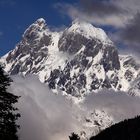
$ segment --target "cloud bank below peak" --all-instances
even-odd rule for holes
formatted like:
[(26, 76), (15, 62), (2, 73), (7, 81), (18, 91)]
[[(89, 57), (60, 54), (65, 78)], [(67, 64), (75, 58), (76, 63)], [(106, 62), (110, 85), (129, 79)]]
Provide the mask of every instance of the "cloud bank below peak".
[(69, 140), (68, 136), (73, 132), (78, 133), (85, 128), (84, 124), (76, 118), (81, 116), (81, 117), (85, 118), (87, 114), (97, 109), (102, 111), (103, 110), (115, 119), (115, 122), (117, 122), (127, 118), (135, 117), (136, 115), (140, 114), (140, 98), (137, 98), (126, 95), (126, 93), (122, 93), (106, 90), (99, 92), (99, 94), (91, 94), (87, 96), (85, 100), (77, 106), (65, 98), (60, 94), (57, 95), (51, 92), (46, 85), (41, 83), (37, 78), (33, 76), (29, 76), (25, 78), (18, 76), (11, 77), (14, 81), (9, 89), (9, 91), (17, 95), (21, 96), (17, 105), (21, 114), (21, 118), (19, 119), (20, 129), (18, 134), (21, 140), (55, 140), (53, 139), (62, 140)]

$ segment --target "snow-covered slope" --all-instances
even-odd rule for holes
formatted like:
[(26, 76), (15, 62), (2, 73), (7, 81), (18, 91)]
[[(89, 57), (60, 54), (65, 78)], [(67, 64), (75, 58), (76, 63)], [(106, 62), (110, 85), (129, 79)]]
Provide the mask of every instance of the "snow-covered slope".
[(119, 56), (117, 49), (113, 43), (102, 29), (95, 27), (89, 23), (81, 21), (75, 20), (70, 27), (61, 32), (52, 32), (47, 26), (45, 20), (41, 18), (36, 21), (24, 32), (22, 39), (16, 46), (16, 48), (8, 53), (0, 59), (0, 62), (3, 63), (6, 72), (10, 73), (11, 75), (18, 74), (24, 74), (22, 75), (33, 74), (38, 75), (39, 79), (47, 84), (54, 91), (62, 90), (64, 94), (68, 94), (76, 96), (82, 96), (89, 93), (93, 91), (95, 92), (103, 88), (125, 91), (129, 91), (133, 82), (137, 79), (140, 72), (140, 67), (131, 56)]

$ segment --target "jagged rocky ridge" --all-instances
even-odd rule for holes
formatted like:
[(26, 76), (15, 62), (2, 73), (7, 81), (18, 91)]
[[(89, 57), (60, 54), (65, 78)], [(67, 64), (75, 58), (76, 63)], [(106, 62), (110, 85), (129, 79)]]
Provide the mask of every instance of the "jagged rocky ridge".
[[(88, 23), (79, 20), (74, 21), (70, 27), (61, 32), (53, 32), (48, 28), (44, 19), (39, 19), (29, 27), (24, 33), (21, 41), (17, 44), (15, 49), (11, 51), (1, 58), (0, 61), (5, 66), (5, 71), (12, 75), (19, 74), (25, 75), (29, 74), (33, 74), (38, 75), (39, 79), (47, 84), (54, 91), (62, 90), (64, 94), (69, 94), (75, 96), (82, 96), (90, 92), (95, 92), (103, 88), (125, 91), (130, 91), (130, 95), (135, 95), (135, 87), (137, 86), (131, 83), (139, 78), (140, 68), (139, 66), (131, 56), (123, 56), (119, 55), (117, 49), (112, 41), (111, 41), (103, 30), (95, 27)], [(134, 87), (130, 86), (134, 85)]]
[[(5, 71), (12, 75), (20, 74), (25, 76), (29, 74), (34, 74), (38, 76), (41, 82), (46, 83), (55, 93), (61, 90), (64, 94), (76, 97), (80, 97), (91, 92), (96, 92), (99, 90), (104, 88), (129, 92), (130, 95), (135, 96), (140, 96), (140, 67), (132, 56), (124, 55), (119, 55), (117, 49), (112, 41), (111, 41), (103, 30), (95, 27), (89, 23), (81, 21), (74, 21), (71, 26), (60, 32), (54, 32), (49, 29), (44, 19), (39, 19), (31, 25), (28, 28), (24, 33), (20, 42), (16, 46), (16, 48), (12, 50), (0, 59), (0, 62), (3, 64)], [(93, 112), (89, 112), (86, 116), (78, 116), (79, 122), (83, 125), (82, 129), (79, 134), (81, 138), (85, 139), (88, 137), (95, 135), (107, 127), (111, 126), (115, 121), (111, 116), (104, 111), (95, 109)]]

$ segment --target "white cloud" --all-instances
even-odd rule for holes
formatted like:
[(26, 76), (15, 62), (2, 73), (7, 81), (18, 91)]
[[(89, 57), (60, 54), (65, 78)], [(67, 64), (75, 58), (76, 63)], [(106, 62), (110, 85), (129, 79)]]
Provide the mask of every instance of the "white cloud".
[(91, 109), (95, 108), (104, 110), (114, 118), (117, 122), (125, 119), (132, 118), (138, 115), (140, 115), (140, 98), (138, 97), (133, 97), (128, 95), (127, 93), (123, 92), (116, 92), (112, 90), (101, 90), (100, 92), (93, 94), (91, 94), (88, 96), (87, 97), (83, 104), (87, 109)]
[[(135, 14), (139, 11), (140, 7), (140, 1), (138, 0), (119, 0), (115, 1), (113, 0), (105, 1), (107, 0), (100, 1), (88, 0), (86, 1), (82, 0), (78, 0), (81, 2), (73, 4), (63, 3), (59, 3), (55, 4), (55, 7), (58, 8), (59, 11), (61, 11), (61, 14), (68, 15), (72, 20), (76, 18), (77, 18), (88, 21), (94, 24), (101, 25), (109, 25), (113, 26), (117, 28), (123, 28), (127, 24), (129, 20), (133, 18)], [(113, 9), (114, 7), (114, 11)]]
[(40, 83), (38, 79), (33, 76), (29, 76), (24, 79), (18, 76), (14, 76), (13, 79), (14, 81), (9, 89), (13, 93), (17, 95), (21, 96), (17, 105), (19, 109), (21, 116), (19, 123), (21, 127), (18, 134), (20, 136), (20, 140), (56, 140), (54, 139), (61, 140), (69, 140), (68, 136), (69, 136), (71, 132), (78, 132), (83, 129), (83, 124), (75, 118), (80, 115), (83, 117), (87, 115), (91, 111), (95, 109), (104, 110), (116, 119), (116, 121), (120, 121), (126, 118), (133, 117), (140, 113), (140, 99), (138, 98), (130, 97), (123, 93), (116, 93), (113, 91), (103, 91), (98, 94), (92, 95), (87, 96), (84, 102), (80, 104), (80, 107), (71, 103), (71, 102), (65, 99), (61, 94), (61, 93), (57, 95), (51, 92), (45, 84)]
[(94, 24), (101, 25), (109, 25), (114, 26), (118, 28), (120, 27), (124, 27), (126, 22), (130, 17), (131, 16), (127, 16), (122, 14), (116, 15), (103, 16), (99, 17), (101, 16), (95, 14), (91, 14), (89, 15), (81, 11), (80, 12), (78, 8), (71, 5), (65, 5), (67, 10), (67, 14), (71, 17), (72, 20), (77, 19), (77, 18), (82, 20), (87, 21)]
[(17, 95), (21, 96), (17, 105), (20, 111), (21, 117), (19, 121), (21, 128), (19, 131), (20, 140), (56, 140), (54, 139), (61, 140), (68, 140), (68, 137), (74, 129), (76, 131), (78, 127), (78, 125), (75, 119), (74, 117), (73, 119), (72, 112), (76, 109), (72, 109), (71, 105), (70, 104), (65, 98), (60, 95), (56, 95), (51, 92), (47, 87), (45, 84), (40, 83), (38, 79), (34, 77), (30, 76), (28, 78), (24, 79), (18, 76), (13, 78), (14, 82), (11, 87), (10, 91), (11, 91)]

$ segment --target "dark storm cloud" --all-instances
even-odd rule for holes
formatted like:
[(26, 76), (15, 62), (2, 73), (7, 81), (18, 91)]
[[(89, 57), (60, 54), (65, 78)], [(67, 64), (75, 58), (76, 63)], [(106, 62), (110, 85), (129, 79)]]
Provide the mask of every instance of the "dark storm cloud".
[(125, 10), (113, 3), (109, 1), (105, 0), (99, 0), (101, 1), (93, 0), (80, 0), (80, 4), (83, 11), (90, 15), (95, 14), (101, 16), (107, 16), (117, 14), (121, 14), (126, 12), (126, 10)]
[(63, 15), (68, 15), (72, 20), (76, 19), (80, 19), (98, 25), (110, 25), (118, 28), (119, 27), (124, 27), (124, 25), (128, 18), (130, 18), (130, 15), (128, 15), (128, 8), (124, 7), (124, 1), (120, 7), (120, 2), (120, 0), (118, 0), (119, 2), (117, 2), (110, 0), (79, 0), (79, 3), (72, 3), (74, 4), (66, 3), (57, 3), (53, 6), (58, 9), (62, 16)]
[(128, 23), (124, 29), (121, 34), (122, 38), (127, 41), (127, 42), (136, 44), (136, 45), (140, 43), (140, 13), (137, 13), (133, 19), (129, 22)]
[[(121, 1), (115, 2), (114, 2), (111, 0), (99, 0), (101, 1), (95, 0), (80, 0), (81, 7), (84, 12), (88, 15), (93, 16), (98, 16), (98, 19), (97, 18), (94, 20), (98, 20), (100, 19), (106, 17), (110, 17), (106, 25), (111, 22), (113, 27), (115, 27), (115, 22), (117, 23), (124, 20), (123, 25), (118, 28), (118, 34), (117, 32), (115, 36), (119, 39), (117, 41), (121, 42), (127, 45), (127, 49), (129, 49), (129, 51), (135, 53), (135, 52), (140, 53), (140, 12), (137, 8), (140, 6), (140, 2), (139, 4), (138, 0), (134, 0), (134, 2), (130, 0), (128, 0), (128, 3), (129, 4), (125, 4), (127, 1), (125, 0), (122, 1), (122, 6), (120, 5)], [(120, 18), (120, 21), (117, 18), (118, 15), (123, 15), (123, 18)], [(114, 21), (113, 17), (117, 17), (114, 23), (113, 21)], [(101, 23), (105, 23), (106, 19)], [(126, 18), (126, 22), (125, 20)]]

